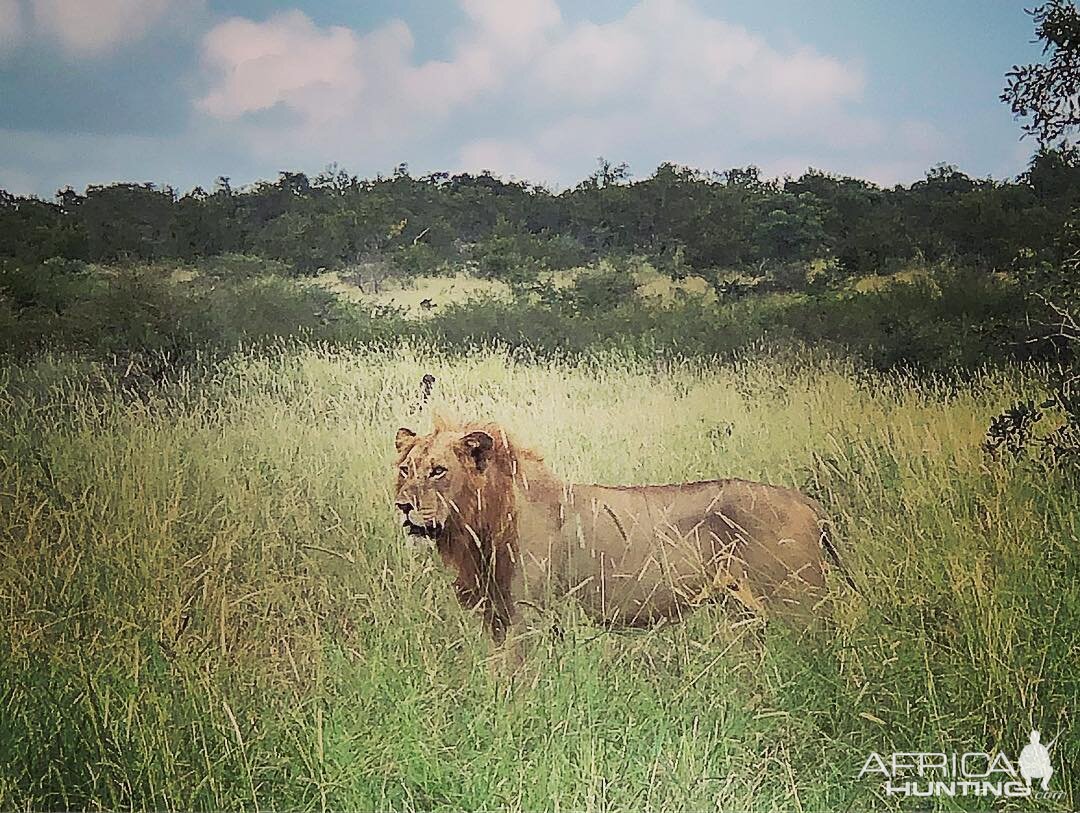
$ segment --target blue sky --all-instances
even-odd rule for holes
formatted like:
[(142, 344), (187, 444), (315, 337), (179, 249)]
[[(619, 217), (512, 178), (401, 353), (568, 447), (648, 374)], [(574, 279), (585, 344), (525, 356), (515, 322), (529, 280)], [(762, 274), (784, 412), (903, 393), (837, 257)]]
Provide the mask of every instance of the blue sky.
[(980, 0), (877, 2), (870, 0), (766, 0), (756, 3), (703, 0), (262, 0), (0, 0), (0, 188), (50, 197), (58, 188), (122, 180), (168, 183), (183, 191), (226, 174), (236, 186), (292, 169), (315, 174), (332, 161), (361, 176), (387, 172), (406, 161), (414, 172), (482, 170), (565, 188), (593, 170), (597, 156), (628, 162), (635, 178), (649, 175), (662, 160), (717, 170), (754, 163), (771, 176), (800, 173), (809, 166), (889, 184), (917, 180), (935, 163), (950, 162), (974, 176), (1008, 177), (1022, 171), (1033, 148), (998, 97), (1006, 69), (1039, 57), (1023, 2)]

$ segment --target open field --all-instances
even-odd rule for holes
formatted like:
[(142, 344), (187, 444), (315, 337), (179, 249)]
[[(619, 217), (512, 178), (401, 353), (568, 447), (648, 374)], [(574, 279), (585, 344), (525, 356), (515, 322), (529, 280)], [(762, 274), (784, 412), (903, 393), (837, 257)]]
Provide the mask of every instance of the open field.
[[(534, 362), (486, 349), (448, 357), (416, 345), (390, 350), (308, 349), (232, 357), (143, 393), (125, 393), (96, 365), (61, 355), (0, 367), (0, 808), (311, 809), (888, 809), (877, 780), (855, 778), (869, 751), (1018, 751), (1033, 726), (1054, 737), (1054, 799), (1010, 803), (1017, 809), (1074, 810), (1080, 803), (1080, 734), (1073, 716), (1080, 686), (1080, 493), (1056, 475), (989, 461), (979, 447), (989, 418), (1017, 399), (1041, 397), (1038, 371), (1015, 367), (972, 374), (965, 382), (859, 371), (849, 362), (801, 353), (773, 354), (736, 364), (600, 355), (578, 362)], [(567, 636), (559, 645), (538, 637), (528, 673), (512, 686), (492, 678), (477, 624), (455, 605), (446, 575), (428, 552), (403, 539), (389, 505), (393, 429), (404, 423), (426, 429), (431, 414), (416, 409), (417, 383), (425, 371), (439, 378), (431, 404), (455, 416), (497, 418), (567, 479), (640, 484), (735, 475), (801, 487), (821, 498), (838, 522), (840, 543), (865, 599), (836, 584), (836, 629), (804, 640), (770, 624), (762, 647), (739, 644), (720, 611), (703, 610), (683, 626), (625, 634), (603, 632), (556, 607)], [(940, 800), (941, 809), (985, 807), (972, 801)]]
[[(488, 302), (508, 302), (514, 297), (512, 287), (500, 280), (479, 278), (463, 270), (450, 275), (422, 276), (407, 279), (393, 278), (384, 281), (377, 292), (369, 287), (363, 290), (347, 275), (330, 272), (311, 278), (310, 284), (332, 293), (349, 302), (398, 310), (407, 318), (420, 319), (434, 315), (440, 309), (481, 299)], [(655, 270), (650, 264), (642, 262), (631, 275), (639, 298), (654, 304), (671, 304), (679, 291), (705, 302), (715, 302), (716, 296), (705, 280), (697, 276), (676, 280)], [(536, 282), (541, 286), (560, 290), (572, 286), (577, 279), (596, 270), (590, 267), (542, 274)], [(431, 304), (427, 307), (421, 305), (426, 301)]]
[(487, 300), (508, 300), (511, 296), (510, 286), (499, 281), (478, 279), (462, 272), (453, 275), (433, 276), (423, 276), (410, 279), (390, 279), (383, 282), (377, 292), (370, 288), (363, 290), (352, 280), (344, 278), (339, 273), (329, 272), (313, 278), (310, 283), (327, 290), (348, 301), (371, 306), (398, 309), (409, 318), (421, 318), (431, 315), (435, 308), (427, 309), (420, 304), (426, 300), (433, 302), (436, 308), (454, 304), (462, 304), (474, 298), (483, 298)]
[[(392, 277), (382, 282), (377, 291), (372, 288), (361, 289), (351, 275), (329, 272), (310, 278), (309, 284), (330, 292), (347, 301), (368, 306), (397, 309), (407, 318), (418, 319), (435, 315), (438, 309), (482, 299), (488, 302), (506, 302), (512, 300), (514, 292), (511, 286), (499, 280), (478, 278), (464, 269), (451, 274), (406, 278)], [(693, 274), (677, 279), (659, 271), (648, 262), (638, 258), (626, 273), (632, 281), (636, 299), (654, 306), (672, 304), (681, 299), (716, 304), (717, 295), (706, 279)], [(536, 283), (539, 287), (565, 290), (590, 274), (618, 272), (612, 263), (599, 263), (594, 266), (582, 267), (538, 275)], [(925, 269), (914, 268), (892, 275), (862, 278), (850, 281), (850, 289), (862, 292), (882, 289), (894, 282), (909, 282), (926, 277)], [(749, 285), (757, 281), (752, 276), (734, 274), (730, 277)], [(421, 302), (431, 303), (426, 308)], [(176, 277), (184, 280), (178, 271)]]

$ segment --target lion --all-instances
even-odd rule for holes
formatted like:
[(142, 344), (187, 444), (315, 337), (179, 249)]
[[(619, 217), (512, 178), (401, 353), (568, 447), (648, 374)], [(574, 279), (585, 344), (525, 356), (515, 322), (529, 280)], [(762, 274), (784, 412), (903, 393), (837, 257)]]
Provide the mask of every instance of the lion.
[(774, 616), (808, 623), (826, 603), (826, 555), (842, 570), (823, 509), (816, 501), (792, 489), (738, 479), (721, 479), (669, 485), (617, 486), (562, 482), (535, 451), (521, 447), (496, 423), (451, 424), (437, 417), (431, 434), (423, 435), (402, 427), (396, 433), (395, 505), (407, 534), (431, 539), (444, 564), (454, 573), (456, 594), (463, 607), (479, 610), (494, 644), (501, 645), (521, 616), (522, 606), (542, 606), (553, 596), (573, 596), (594, 622), (612, 628), (638, 628), (679, 620), (701, 605), (723, 599), (739, 615)]

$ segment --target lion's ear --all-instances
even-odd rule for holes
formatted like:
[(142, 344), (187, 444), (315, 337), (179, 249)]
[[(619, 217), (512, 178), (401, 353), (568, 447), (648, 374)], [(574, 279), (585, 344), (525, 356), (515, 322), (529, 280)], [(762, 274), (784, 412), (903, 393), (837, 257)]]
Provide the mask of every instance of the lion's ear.
[(415, 441), (416, 437), (416, 433), (408, 428), (402, 427), (397, 430), (395, 438), (395, 446), (398, 452), (403, 454), (406, 450), (410, 448)]
[(474, 431), (464, 436), (461, 441), (462, 446), (470, 455), (476, 463), (478, 470), (484, 470), (494, 446), (494, 440), (488, 433), (481, 431)]

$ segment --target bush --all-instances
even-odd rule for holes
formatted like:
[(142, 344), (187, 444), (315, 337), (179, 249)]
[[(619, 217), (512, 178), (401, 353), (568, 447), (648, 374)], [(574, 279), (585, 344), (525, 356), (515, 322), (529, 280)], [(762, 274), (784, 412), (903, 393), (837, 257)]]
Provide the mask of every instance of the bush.
[(253, 255), (226, 253), (205, 259), (199, 263), (198, 270), (206, 276), (226, 280), (239, 280), (270, 275), (286, 277), (290, 275), (290, 270), (286, 263)]
[(36, 308), (57, 313), (62, 311), (64, 304), (79, 297), (81, 291), (85, 291), (100, 281), (86, 276), (81, 273), (85, 266), (79, 263), (79, 273), (72, 273), (68, 261), (46, 261), (37, 265), (0, 265), (0, 296), (7, 300), (16, 309)]
[(562, 270), (579, 266), (591, 259), (591, 255), (574, 239), (564, 235), (536, 234), (520, 229), (502, 218), (496, 225), (491, 234), (472, 246), (469, 257), (474, 264), (478, 275), (484, 278), (501, 280), (516, 288), (521, 288), (536, 281), (541, 272)]
[[(328, 291), (281, 276), (201, 277), (175, 284), (158, 268), (133, 268), (71, 274), (49, 265), (4, 268), (0, 274), (0, 349), (19, 356), (45, 349), (75, 349), (94, 354), (160, 353), (181, 361), (199, 351), (226, 352), (242, 344), (260, 344), (288, 338), (335, 343), (384, 340), (414, 335), (432, 338), (448, 348), (462, 349), (497, 342), (539, 353), (590, 352), (598, 348), (634, 347), (650, 354), (701, 356), (743, 353), (764, 343), (822, 346), (858, 357), (869, 366), (880, 370), (904, 367), (932, 371), (973, 368), (1008, 359), (1069, 361), (1075, 351), (1060, 340), (1041, 340), (1052, 321), (1048, 306), (996, 277), (965, 272), (940, 272), (934, 277), (891, 283), (871, 292), (761, 293), (718, 303), (684, 295), (661, 307), (640, 299), (630, 272), (606, 264), (581, 273), (571, 287), (528, 290), (524, 285), (510, 302), (477, 300), (443, 308), (428, 320), (408, 323), (397, 312), (369, 310), (348, 303)], [(242, 270), (247, 260), (234, 260)]]
[(809, 263), (801, 261), (789, 261), (787, 262), (778, 262), (768, 265), (762, 285), (762, 290), (787, 292), (802, 291), (807, 290), (810, 269)]
[(477, 274), (482, 278), (502, 281), (516, 288), (520, 288), (528, 283), (536, 280), (543, 268), (540, 262), (522, 253), (514, 239), (506, 237), (494, 237), (484, 241), (476, 246), (473, 253)]
[(64, 275), (51, 266), (5, 268), (0, 273), (0, 351), (22, 356), (45, 350), (75, 350), (98, 356), (142, 354), (167, 357), (178, 364), (200, 352), (225, 352), (243, 344), (259, 344), (290, 337), (335, 343), (380, 340), (404, 331), (399, 318), (391, 314), (376, 315), (343, 301), (326, 291), (279, 276), (220, 278), (212, 276), (174, 284), (155, 268), (124, 268), (97, 275)]
[(1008, 358), (1043, 359), (1060, 357), (1060, 348), (1051, 342), (1039, 342), (1048, 310), (1042, 302), (1025, 297), (1015, 286), (991, 276), (968, 271), (939, 272), (934, 278), (892, 283), (866, 293), (823, 294), (795, 299), (777, 318), (796, 337), (808, 343), (835, 342), (855, 352), (878, 370), (904, 366), (932, 370), (971, 368)]
[(602, 264), (595, 268), (585, 270), (576, 277), (574, 284), (565, 288), (550, 288), (547, 296), (549, 300), (553, 300), (573, 314), (577, 315), (595, 313), (618, 308), (636, 302), (637, 284), (629, 272), (607, 264)]
[(498, 341), (514, 346), (527, 346), (538, 352), (585, 350), (589, 348), (632, 345), (654, 353), (693, 355), (729, 355), (766, 342), (818, 345), (854, 355), (874, 369), (913, 368), (930, 371), (974, 368), (1008, 359), (1060, 359), (1069, 350), (1051, 342), (1038, 342), (1046, 312), (1041, 302), (1026, 299), (1011, 286), (992, 277), (960, 273), (945, 274), (936, 279), (893, 283), (870, 293), (760, 294), (728, 302), (708, 303), (699, 297), (679, 298), (667, 306), (653, 306), (632, 295), (630, 278), (610, 269), (585, 274), (569, 289), (548, 289), (537, 299), (522, 295), (509, 304), (475, 301), (446, 309), (424, 326), (423, 331), (451, 347)]
[(291, 337), (335, 343), (373, 340), (387, 337), (403, 329), (398, 321), (386, 315), (376, 318), (366, 310), (345, 302), (330, 292), (314, 286), (300, 286), (290, 280), (277, 277), (262, 277), (227, 286), (216, 286), (200, 290), (191, 301), (191, 321), (208, 345), (229, 348), (244, 344), (261, 344)]
[(394, 269), (405, 277), (434, 276), (444, 267), (444, 261), (438, 252), (428, 244), (420, 242), (400, 247), (393, 252), (390, 261)]

